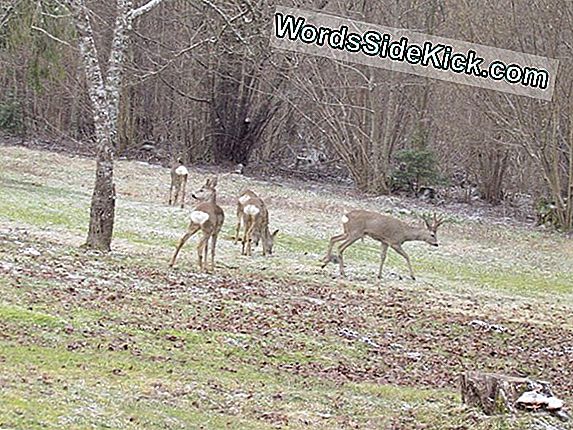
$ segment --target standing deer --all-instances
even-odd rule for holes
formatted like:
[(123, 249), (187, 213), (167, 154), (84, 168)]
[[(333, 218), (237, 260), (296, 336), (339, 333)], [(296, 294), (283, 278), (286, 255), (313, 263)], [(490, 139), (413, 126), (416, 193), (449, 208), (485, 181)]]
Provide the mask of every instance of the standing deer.
[(200, 230), (203, 234), (197, 245), (197, 249), (199, 265), (200, 270), (208, 271), (207, 266), (207, 258), (209, 238), (211, 241), (211, 267), (213, 271), (215, 267), (214, 261), (217, 238), (224, 221), (224, 213), (220, 206), (216, 204), (216, 193), (217, 177), (213, 177), (207, 179), (202, 188), (192, 194), (193, 198), (202, 201), (193, 210), (190, 215), (191, 221), (186, 232), (180, 240), (170, 263), (170, 268), (174, 265), (178, 254), (181, 248), (190, 237)]
[(268, 211), (262, 199), (251, 190), (247, 190), (241, 194), (238, 200), (237, 209), (237, 225), (235, 239), (235, 243), (237, 243), (240, 232), (241, 223), (244, 227), (244, 232), (242, 242), (242, 254), (250, 256), (253, 241), (256, 247), (260, 239), (262, 239), (263, 255), (271, 255), (275, 237), (279, 230), (276, 230), (271, 234), (268, 227), (269, 218)]
[[(250, 190), (244, 190), (238, 199), (236, 212), (237, 220), (235, 239), (234, 243), (237, 244), (240, 236), (240, 232), (241, 226), (244, 226), (244, 222), (243, 213), (244, 207), (246, 206), (250, 199), (257, 199), (259, 198), (257, 194)], [(255, 247), (258, 243), (258, 235), (255, 239), (256, 242)]]
[(180, 197), (181, 201), (181, 208), (184, 208), (186, 189), (186, 185), (188, 177), (188, 169), (183, 165), (182, 158), (178, 158), (171, 164), (171, 182), (169, 200), (169, 205), (176, 205)]
[[(387, 252), (389, 246), (406, 260), (411, 278), (415, 279), (409, 257), (402, 247), (403, 243), (409, 241), (423, 241), (433, 246), (438, 246), (436, 233), (439, 226), (444, 222), (444, 218), (438, 218), (435, 213), (431, 221), (428, 216), (423, 217), (426, 227), (413, 227), (397, 219), (374, 212), (362, 210), (356, 210), (348, 213), (342, 217), (344, 233), (331, 237), (326, 256), (323, 260), (322, 269), (331, 261), (339, 261), (340, 276), (344, 276), (343, 251), (359, 239), (368, 236), (381, 242), (381, 260), (378, 274), (378, 278), (382, 278), (382, 271)], [(338, 258), (332, 256), (332, 249), (334, 244), (343, 241), (338, 248)]]

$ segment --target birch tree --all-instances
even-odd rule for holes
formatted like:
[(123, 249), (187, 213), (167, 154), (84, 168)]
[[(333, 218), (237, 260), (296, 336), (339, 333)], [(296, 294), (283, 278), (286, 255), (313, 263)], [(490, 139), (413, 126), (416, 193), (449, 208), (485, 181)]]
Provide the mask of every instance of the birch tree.
[(124, 64), (129, 41), (129, 36), (134, 20), (158, 6), (164, 0), (151, 0), (135, 9), (131, 0), (116, 0), (116, 18), (114, 26), (112, 43), (105, 72), (102, 66), (91, 21), (91, 12), (84, 0), (67, 0), (65, 3), (71, 12), (78, 37), (78, 44), (83, 62), (89, 95), (92, 106), (97, 146), (96, 167), (96, 178), (91, 201), (90, 220), (86, 247), (106, 251), (110, 250), (114, 224), (116, 192), (113, 176), (114, 164), (114, 148), (117, 140), (118, 116)]

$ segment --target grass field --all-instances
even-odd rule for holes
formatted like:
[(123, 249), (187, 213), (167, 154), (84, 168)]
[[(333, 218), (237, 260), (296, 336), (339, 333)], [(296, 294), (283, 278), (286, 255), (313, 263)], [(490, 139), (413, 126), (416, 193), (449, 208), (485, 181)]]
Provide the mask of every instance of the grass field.
[[(194, 239), (183, 249), (175, 269), (168, 269), (168, 261), (187, 224), (189, 210), (166, 206), (170, 172), (141, 162), (119, 161), (115, 169), (118, 195), (113, 253), (105, 255), (80, 249), (86, 235), (94, 168), (90, 159), (0, 145), (0, 429), (405, 429), (572, 429), (572, 425), (541, 414), (488, 417), (461, 404), (456, 378), (467, 369), (529, 376), (550, 381), (557, 395), (570, 405), (573, 399), (573, 241), (563, 236), (516, 225), (509, 226), (449, 213), (452, 221), (441, 228), (439, 249), (420, 243), (406, 243), (418, 280), (409, 281), (404, 260), (390, 250), (382, 282), (376, 280), (380, 247), (370, 239), (356, 244), (346, 252), (347, 279), (338, 279), (336, 265), (319, 268), (329, 237), (340, 231), (339, 218), (349, 208), (365, 208), (388, 212), (416, 224), (415, 216), (398, 214), (395, 199), (359, 197), (350, 190), (302, 183), (265, 182), (236, 175), (220, 176), (218, 197), (226, 215), (214, 275), (198, 273)], [(263, 258), (258, 249), (252, 258), (241, 257), (239, 245), (233, 245), (236, 196), (248, 186), (264, 197), (270, 209), (271, 229), (281, 229), (273, 257)], [(503, 326), (506, 332), (486, 331), (469, 323), (476, 319)], [(206, 173), (193, 168), (188, 188), (199, 187)]]

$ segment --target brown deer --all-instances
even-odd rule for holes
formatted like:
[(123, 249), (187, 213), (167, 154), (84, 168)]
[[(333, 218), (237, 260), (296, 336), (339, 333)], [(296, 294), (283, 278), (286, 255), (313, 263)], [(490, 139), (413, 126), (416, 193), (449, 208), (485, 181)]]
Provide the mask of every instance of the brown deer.
[[(323, 260), (323, 268), (331, 261), (339, 261), (340, 276), (344, 276), (343, 253), (347, 248), (359, 239), (368, 236), (381, 242), (381, 260), (378, 274), (378, 278), (382, 278), (382, 271), (387, 252), (389, 246), (406, 260), (411, 278), (415, 279), (409, 257), (402, 247), (403, 243), (409, 241), (423, 241), (433, 246), (438, 246), (437, 229), (444, 221), (443, 217), (438, 218), (435, 213), (432, 220), (427, 216), (423, 217), (426, 227), (413, 227), (397, 219), (374, 212), (362, 210), (356, 210), (345, 214), (342, 218), (344, 233), (331, 237), (326, 256)], [(338, 257), (332, 257), (332, 249), (334, 244), (343, 241), (338, 248)]]
[(209, 238), (211, 241), (211, 267), (213, 271), (215, 267), (214, 263), (217, 238), (224, 221), (224, 213), (220, 206), (216, 204), (216, 193), (217, 177), (212, 177), (207, 179), (204, 185), (197, 191), (192, 194), (193, 198), (202, 201), (193, 210), (190, 215), (191, 220), (186, 232), (180, 240), (170, 263), (170, 267), (174, 266), (178, 253), (187, 240), (198, 231), (201, 230), (202, 236), (198, 243), (197, 248), (199, 266), (200, 270), (208, 271), (207, 264), (207, 258)]
[(235, 238), (235, 244), (239, 238), (241, 223), (244, 227), (244, 232), (242, 240), (242, 254), (250, 256), (253, 241), (256, 247), (262, 238), (263, 255), (271, 255), (273, 250), (274, 240), (279, 230), (276, 230), (271, 234), (268, 227), (269, 219), (268, 211), (262, 199), (250, 190), (245, 190), (238, 199), (237, 208), (237, 217), (238, 219)]
[[(246, 190), (241, 193), (240, 198), (238, 198), (236, 211), (237, 223), (236, 228), (235, 239), (234, 243), (237, 244), (240, 236), (240, 228), (244, 225), (243, 210), (245, 206), (251, 198), (257, 199), (259, 198), (257, 194), (250, 190)], [(258, 236), (256, 239), (258, 245)]]
[(169, 205), (176, 205), (180, 197), (181, 203), (181, 208), (184, 208), (186, 190), (186, 186), (189, 172), (187, 168), (183, 164), (182, 158), (179, 157), (172, 163), (171, 168), (171, 182), (169, 198)]

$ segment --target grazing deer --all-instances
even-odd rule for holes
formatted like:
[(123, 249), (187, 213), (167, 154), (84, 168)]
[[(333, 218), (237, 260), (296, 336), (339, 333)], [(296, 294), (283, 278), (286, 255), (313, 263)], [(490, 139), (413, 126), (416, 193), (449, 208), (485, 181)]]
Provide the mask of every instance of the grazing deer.
[(186, 189), (186, 185), (188, 177), (188, 169), (184, 165), (181, 158), (177, 158), (177, 160), (172, 163), (171, 168), (171, 182), (169, 200), (169, 205), (176, 205), (178, 200), (181, 199), (181, 208), (184, 208)]
[(207, 255), (209, 238), (211, 241), (211, 267), (213, 271), (215, 266), (214, 261), (217, 238), (224, 221), (224, 213), (220, 206), (216, 204), (216, 193), (217, 177), (213, 177), (207, 179), (204, 185), (199, 190), (192, 194), (193, 198), (202, 201), (193, 210), (190, 215), (191, 220), (186, 232), (180, 240), (170, 263), (170, 267), (174, 266), (178, 253), (187, 240), (198, 231), (201, 230), (203, 235), (199, 241), (197, 247), (199, 266), (200, 270), (207, 271)]
[[(438, 218), (435, 213), (431, 221), (428, 216), (423, 217), (426, 227), (413, 227), (397, 219), (374, 212), (362, 210), (356, 210), (348, 213), (342, 217), (344, 233), (331, 238), (326, 255), (323, 260), (323, 268), (331, 261), (339, 261), (340, 276), (344, 276), (343, 251), (359, 239), (368, 236), (381, 242), (381, 260), (378, 274), (378, 278), (382, 278), (382, 271), (387, 252), (389, 246), (402, 256), (407, 262), (411, 278), (415, 280), (415, 278), (409, 258), (402, 246), (405, 241), (423, 241), (433, 246), (438, 246), (436, 233), (439, 226), (444, 222), (444, 218)], [(343, 241), (338, 248), (338, 258), (332, 256), (332, 249), (334, 244)]]
[(237, 207), (237, 219), (238, 219), (235, 238), (235, 243), (237, 243), (240, 232), (241, 223), (244, 227), (244, 233), (242, 241), (242, 254), (250, 256), (251, 252), (252, 242), (257, 246), (260, 239), (262, 239), (263, 255), (271, 255), (275, 237), (279, 230), (276, 230), (271, 234), (268, 227), (269, 218), (267, 209), (262, 199), (251, 190), (247, 190), (241, 194), (238, 200)]
[[(237, 220), (235, 239), (234, 243), (237, 244), (240, 236), (240, 231), (241, 227), (244, 223), (243, 212), (244, 208), (251, 198), (255, 199), (259, 198), (257, 194), (250, 190), (245, 190), (238, 199), (236, 212)], [(258, 237), (256, 237), (256, 246), (258, 243)]]

